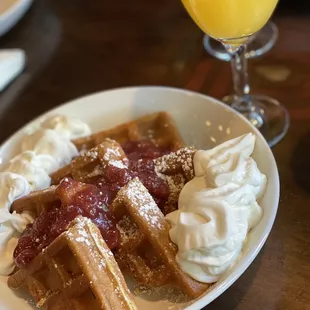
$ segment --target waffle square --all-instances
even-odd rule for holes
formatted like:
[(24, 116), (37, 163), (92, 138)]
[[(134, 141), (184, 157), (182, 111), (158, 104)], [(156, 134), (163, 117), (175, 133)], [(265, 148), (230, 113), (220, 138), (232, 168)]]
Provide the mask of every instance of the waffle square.
[(25, 288), (37, 303), (38, 307), (48, 310), (61, 310), (72, 309), (76, 310), (91, 309), (113, 310), (118, 309), (128, 309), (133, 310), (137, 309), (136, 305), (116, 262), (112, 253), (107, 246), (102, 237), (97, 227), (87, 218), (77, 217), (70, 225), (67, 231), (63, 233), (57, 238), (33, 260), (27, 268), (20, 269), (8, 278), (8, 286), (13, 289)]
[(171, 147), (171, 150), (176, 150), (183, 147), (184, 145), (180, 135), (172, 119), (168, 113), (164, 112), (159, 112), (151, 114), (139, 118), (135, 120), (118, 126), (114, 128), (96, 133), (89, 136), (74, 140), (73, 142), (80, 151), (90, 149), (102, 143), (105, 139), (109, 138), (118, 142), (121, 144), (128, 141), (151, 140), (155, 145), (163, 147)]
[(121, 244), (120, 248), (115, 254), (117, 261), (131, 271), (132, 274), (138, 283), (149, 286), (162, 286), (168, 284), (175, 284), (192, 297), (197, 297), (206, 290), (208, 286), (198, 282), (185, 274), (180, 268), (175, 259), (177, 248), (169, 239), (169, 233), (170, 225), (165, 219), (163, 214), (139, 179), (135, 178), (120, 190), (112, 205), (112, 211), (118, 222), (118, 227), (121, 233)]

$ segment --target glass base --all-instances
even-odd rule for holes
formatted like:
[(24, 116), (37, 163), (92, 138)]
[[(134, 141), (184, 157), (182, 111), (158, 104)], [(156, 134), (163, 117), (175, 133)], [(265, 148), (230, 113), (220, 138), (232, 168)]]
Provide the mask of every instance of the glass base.
[[(273, 22), (269, 21), (254, 37), (254, 39), (247, 45), (247, 49), (246, 58), (254, 58), (262, 55), (268, 52), (275, 44), (277, 40), (278, 36), (278, 28)], [(204, 46), (207, 52), (218, 59), (226, 61), (230, 61), (230, 55), (226, 51), (223, 45), (218, 41), (211, 38), (207, 35), (205, 35), (203, 41)]]
[(252, 110), (244, 109), (240, 108), (237, 98), (233, 95), (223, 97), (223, 101), (242, 114), (252, 123), (252, 125), (259, 129), (262, 134), (265, 138), (269, 145), (271, 147), (278, 143), (285, 135), (289, 127), (290, 120), (288, 112), (285, 107), (276, 100), (272, 98), (266, 96), (258, 95), (251, 95), (252, 106)]

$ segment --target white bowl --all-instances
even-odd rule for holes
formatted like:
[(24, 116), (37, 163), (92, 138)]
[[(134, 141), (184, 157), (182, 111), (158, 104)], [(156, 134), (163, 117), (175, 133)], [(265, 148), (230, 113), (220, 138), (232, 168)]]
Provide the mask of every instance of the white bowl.
[[(167, 111), (172, 115), (186, 144), (193, 145), (198, 148), (207, 149), (229, 139), (252, 131), (257, 137), (254, 157), (260, 169), (268, 177), (268, 184), (265, 194), (260, 203), (264, 211), (263, 219), (249, 234), (247, 243), (244, 247), (243, 256), (236, 266), (205, 294), (191, 304), (181, 305), (188, 310), (200, 309), (210, 303), (236, 281), (248, 267), (261, 249), (271, 229), (276, 215), (279, 198), (279, 178), (277, 168), (273, 154), (262, 136), (248, 121), (233, 110), (215, 99), (196, 93), (178, 89), (159, 87), (139, 87), (118, 89), (99, 93), (78, 99), (61, 106), (47, 113), (52, 114), (59, 113), (78, 118), (88, 123), (94, 131), (110, 128), (143, 115), (157, 111)], [(8, 310), (21, 308), (26, 310), (32, 308), (8, 289), (5, 283), (6, 277), (1, 277), (0, 282), (0, 310)], [(27, 128), (35, 126), (44, 115), (24, 127), (6, 141), (0, 150), (0, 157), (5, 161), (13, 154), (17, 152), (18, 143)], [(173, 304), (166, 301), (151, 302), (138, 298), (138, 304), (141, 309), (156, 310), (174, 309)]]
[(1, 9), (1, 6), (5, 8), (4, 12), (0, 12), (0, 37), (9, 31), (23, 16), (26, 13), (30, 6), (32, 2), (32, 0), (1, 0), (0, 2), (2, 2), (0, 6)]

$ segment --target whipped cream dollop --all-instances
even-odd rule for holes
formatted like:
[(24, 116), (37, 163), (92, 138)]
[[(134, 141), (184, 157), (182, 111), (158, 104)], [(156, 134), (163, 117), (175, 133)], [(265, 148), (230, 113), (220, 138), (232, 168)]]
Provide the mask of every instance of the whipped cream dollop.
[(251, 156), (255, 146), (255, 136), (251, 133), (228, 141), (210, 150), (204, 151), (197, 151), (194, 157), (194, 165), (195, 175), (194, 179), (187, 183), (182, 190), (179, 199), (178, 210), (169, 214), (165, 217), (171, 223), (170, 238), (178, 246), (177, 261), (184, 272), (200, 282), (211, 283), (218, 281), (222, 274), (226, 272), (239, 258), (249, 230), (256, 226), (262, 217), (262, 210), (257, 201), (263, 195), (267, 182), (266, 176), (260, 172), (255, 161)]
[(23, 139), (21, 147), (22, 147), (22, 151), (32, 151), (36, 154), (38, 158), (42, 163), (44, 168), (47, 172), (49, 174), (56, 171), (59, 167), (64, 166), (70, 163), (72, 158), (77, 156), (78, 152), (74, 144), (67, 138), (67, 134), (64, 136), (62, 136), (58, 133), (50, 129), (42, 129), (37, 131), (32, 134), (28, 135)]
[(78, 119), (73, 118), (69, 118), (63, 115), (55, 115), (57, 116), (50, 117), (43, 121), (41, 125), (41, 127), (47, 129), (51, 129), (60, 136), (67, 139), (72, 140), (82, 137), (87, 136), (91, 134), (91, 130), (87, 124)]
[(50, 185), (51, 180), (49, 174), (50, 166), (54, 164), (50, 162), (52, 161), (51, 156), (47, 156), (39, 154), (38, 155), (32, 151), (26, 151), (16, 156), (10, 160), (7, 166), (4, 171), (8, 172), (12, 172), (19, 175), (23, 176), (28, 183), (31, 190), (38, 190), (46, 188)]
[(24, 214), (10, 213), (10, 207), (13, 201), (21, 197), (30, 193), (30, 187), (27, 181), (23, 176), (9, 172), (0, 172), (0, 227), (0, 272), (3, 274), (8, 274), (12, 272), (14, 268), (14, 262), (13, 264), (12, 254), (17, 244), (19, 235), (25, 228), (28, 223), (32, 221), (31, 216), (25, 212)]
[(27, 225), (33, 221), (30, 213), (24, 212), (22, 214), (10, 213), (11, 204), (17, 199), (25, 195), (29, 194), (30, 191), (44, 189), (50, 186), (51, 181), (50, 174), (69, 163), (74, 157), (78, 155), (78, 151), (71, 140), (91, 134), (89, 126), (78, 119), (72, 119), (62, 115), (56, 115), (48, 118), (42, 122), (37, 130), (24, 136), (21, 142), (21, 152), (7, 163), (0, 175), (0, 274), (7, 275), (14, 270), (13, 253), (19, 237)]

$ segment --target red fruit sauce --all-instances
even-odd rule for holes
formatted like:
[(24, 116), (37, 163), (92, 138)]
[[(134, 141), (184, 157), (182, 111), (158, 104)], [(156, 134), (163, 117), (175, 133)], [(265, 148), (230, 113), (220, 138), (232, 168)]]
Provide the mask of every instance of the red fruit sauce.
[(148, 190), (153, 197), (158, 206), (162, 208), (168, 199), (169, 193), (169, 189), (167, 183), (156, 174), (153, 159), (160, 157), (171, 152), (169, 149), (155, 146), (151, 141), (147, 140), (133, 142), (133, 141), (124, 143), (122, 147), (128, 159), (129, 159), (128, 168), (120, 168), (116, 166), (109, 166), (100, 178), (93, 181), (98, 187), (103, 194), (105, 203), (110, 206), (120, 188), (127, 184), (132, 178), (138, 177), (143, 184)]
[(79, 182), (66, 178), (61, 183), (57, 189), (57, 196), (61, 200), (48, 210), (40, 214), (33, 224), (28, 225), (19, 240), (13, 255), (17, 266), (24, 267), (38, 254), (62, 233), (67, 230), (69, 223), (79, 215), (86, 217), (92, 220), (94, 224), (98, 227), (103, 237), (110, 249), (116, 248), (119, 244), (119, 232), (116, 227), (116, 224), (112, 215), (109, 210), (105, 206), (99, 190), (96, 186)]
[(111, 165), (107, 168), (104, 175), (99, 178), (93, 180), (92, 184), (86, 184), (67, 178), (63, 180), (57, 189), (57, 194), (60, 201), (56, 203), (54, 207), (44, 212), (35, 220), (33, 224), (28, 225), (19, 240), (14, 252), (14, 257), (16, 265), (20, 267), (25, 267), (38, 254), (45, 248), (63, 232), (67, 230), (69, 223), (79, 215), (90, 218), (99, 229), (104, 239), (111, 250), (119, 246), (119, 233), (112, 215), (106, 206), (109, 206), (112, 202), (120, 188), (127, 184), (132, 178), (138, 177), (153, 197), (159, 207), (163, 207), (169, 196), (169, 188), (165, 181), (156, 175), (153, 159), (161, 156), (170, 153), (170, 150), (157, 147), (149, 140), (135, 142), (126, 142), (122, 146), (129, 160), (128, 164), (128, 168), (121, 168)]

